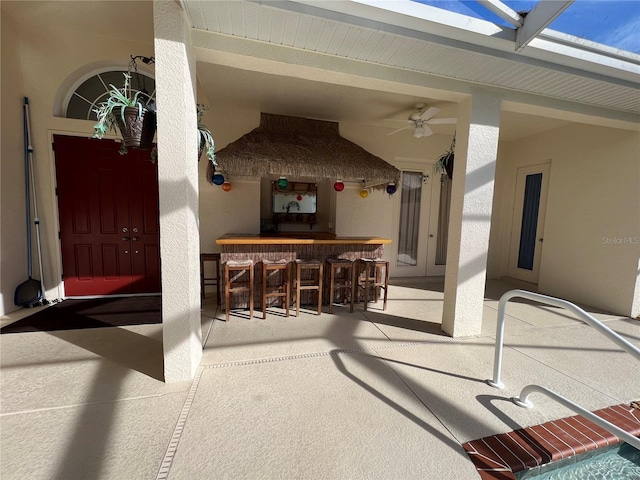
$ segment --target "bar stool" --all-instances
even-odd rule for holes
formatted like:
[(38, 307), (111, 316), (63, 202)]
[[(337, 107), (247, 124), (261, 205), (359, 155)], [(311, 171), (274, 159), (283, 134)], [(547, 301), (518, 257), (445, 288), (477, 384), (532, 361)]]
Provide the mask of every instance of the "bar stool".
[(356, 265), (353, 261), (345, 259), (341, 259), (327, 258), (329, 278), (329, 313), (333, 313), (334, 296), (337, 290), (341, 293), (346, 304), (347, 295), (349, 296), (350, 310), (351, 314), (353, 310), (354, 299), (356, 279)]
[[(231, 304), (231, 293), (249, 292), (249, 298), (250, 318), (253, 318), (254, 300), (254, 275), (253, 260), (244, 260), (242, 261), (228, 261), (224, 264), (225, 276), (225, 298), (226, 320), (228, 323)], [(247, 270), (249, 274), (249, 281), (241, 280)], [(231, 272), (238, 272), (235, 276), (231, 277)]]
[(367, 306), (369, 299), (369, 293), (370, 289), (374, 288), (373, 301), (377, 302), (380, 295), (380, 289), (384, 289), (383, 306), (383, 311), (386, 310), (387, 302), (388, 283), (389, 275), (389, 262), (382, 259), (366, 259), (362, 258), (358, 260), (358, 272), (357, 276), (358, 290), (358, 302), (360, 295), (360, 289), (364, 290), (364, 310), (367, 311)]
[[(289, 317), (290, 295), (289, 262), (283, 259), (278, 261), (262, 260), (262, 291), (261, 302), (263, 315), (263, 319), (266, 319), (267, 307), (267, 298), (281, 298), (282, 308), (286, 309), (286, 316)], [(269, 275), (279, 270), (282, 274), (281, 282), (277, 284), (268, 285)]]
[[(201, 298), (203, 299), (206, 297), (205, 292), (205, 286), (216, 286), (216, 299), (218, 306), (220, 303), (220, 262), (221, 258), (220, 253), (200, 253), (200, 266), (201, 288)], [(207, 277), (205, 270), (205, 262), (215, 262), (214, 277)]]
[[(297, 317), (300, 313), (300, 297), (301, 291), (317, 291), (318, 299), (317, 314), (321, 315), (322, 303), (323, 275), (323, 263), (317, 260), (307, 260), (295, 259), (295, 276), (294, 281), (296, 312)], [(302, 278), (306, 271), (312, 272), (308, 275), (312, 278)]]

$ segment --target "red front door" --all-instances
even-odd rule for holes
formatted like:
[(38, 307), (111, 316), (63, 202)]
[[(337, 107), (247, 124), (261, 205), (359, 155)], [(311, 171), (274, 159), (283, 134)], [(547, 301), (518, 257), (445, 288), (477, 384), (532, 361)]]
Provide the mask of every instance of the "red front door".
[(159, 230), (157, 165), (151, 161), (150, 152), (130, 149), (127, 155), (119, 155), (120, 144), (112, 140), (100, 140), (54, 135), (63, 271), (66, 296), (104, 295), (130, 293), (154, 293), (160, 291)]

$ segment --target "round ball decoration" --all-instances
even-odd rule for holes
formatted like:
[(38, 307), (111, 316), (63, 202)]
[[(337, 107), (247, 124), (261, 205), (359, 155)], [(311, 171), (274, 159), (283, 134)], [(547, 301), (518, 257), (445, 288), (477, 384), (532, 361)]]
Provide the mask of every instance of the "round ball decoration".
[(283, 176), (281, 176), (277, 182), (278, 187), (281, 189), (285, 189), (289, 185), (289, 181)]
[(341, 180), (337, 180), (334, 184), (333, 187), (335, 191), (339, 192), (343, 191), (345, 187), (343, 182)]
[(220, 172), (216, 171), (212, 176), (212, 182), (216, 185), (220, 186), (221, 185), (225, 182), (225, 178), (224, 177)]
[(222, 190), (226, 192), (228, 192), (232, 189), (232, 185), (230, 182), (226, 181), (222, 184)]
[(386, 191), (389, 195), (393, 195), (397, 190), (395, 183), (389, 183), (386, 187)]
[(302, 201), (303, 198), (302, 195), (297, 195), (296, 199), (298, 200), (296, 201)]
[(367, 198), (369, 193), (368, 192), (366, 189), (362, 189), (359, 193), (360, 197), (364, 199)]

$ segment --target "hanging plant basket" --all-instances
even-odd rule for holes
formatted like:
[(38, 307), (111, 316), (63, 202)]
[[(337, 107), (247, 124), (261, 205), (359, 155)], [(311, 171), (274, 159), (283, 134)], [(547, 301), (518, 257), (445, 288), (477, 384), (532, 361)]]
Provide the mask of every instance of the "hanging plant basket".
[(444, 181), (444, 173), (451, 181), (453, 178), (453, 172), (455, 153), (454, 155), (455, 145), (455, 134), (449, 149), (437, 159), (434, 169), (437, 172), (444, 172), (442, 175), (441, 181)]
[(124, 76), (124, 84), (122, 90), (110, 84), (109, 96), (106, 101), (99, 104), (93, 111), (96, 115), (98, 121), (94, 126), (94, 138), (100, 139), (109, 131), (119, 130), (123, 140), (120, 153), (124, 155), (129, 147), (144, 149), (151, 148), (156, 129), (156, 111), (149, 108), (139, 100), (140, 90), (132, 94), (130, 87), (131, 75), (127, 72)]
[(455, 153), (451, 152), (447, 154), (446, 153), (446, 157), (443, 161), (445, 172), (446, 172), (448, 177), (452, 180), (453, 176), (454, 156), (454, 154)]
[(139, 115), (140, 109), (133, 107), (124, 107), (124, 113), (123, 115), (120, 106), (113, 111), (116, 123), (121, 133), (125, 147), (131, 147), (143, 149), (148, 149), (151, 147), (156, 128), (156, 114), (142, 107), (142, 115)]

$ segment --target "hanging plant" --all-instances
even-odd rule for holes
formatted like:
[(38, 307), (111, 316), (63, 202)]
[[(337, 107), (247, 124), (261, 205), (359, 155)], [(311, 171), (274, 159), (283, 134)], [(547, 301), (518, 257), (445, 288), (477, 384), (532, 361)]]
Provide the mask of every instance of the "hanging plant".
[(451, 144), (448, 150), (437, 159), (433, 169), (437, 173), (441, 173), (441, 183), (444, 183), (445, 177), (447, 177), (452, 180), (454, 160), (455, 142), (455, 133), (451, 143)]
[(197, 125), (198, 131), (198, 142), (199, 147), (198, 154), (198, 162), (202, 154), (206, 150), (206, 154), (213, 166), (217, 166), (217, 162), (215, 160), (215, 155), (214, 151), (215, 145), (211, 131), (206, 126), (201, 123), (202, 115), (203, 117), (204, 113), (209, 108), (203, 104), (197, 104), (197, 113), (198, 121)]
[(120, 153), (125, 154), (128, 147), (147, 149), (151, 147), (156, 128), (156, 116), (154, 111), (148, 109), (139, 99), (140, 91), (131, 96), (132, 91), (130, 87), (131, 74), (124, 73), (124, 85), (121, 90), (111, 84), (107, 101), (100, 104), (93, 111), (96, 115), (98, 120), (94, 127), (94, 138), (101, 139), (109, 131), (116, 131), (116, 126), (122, 135), (123, 141)]

